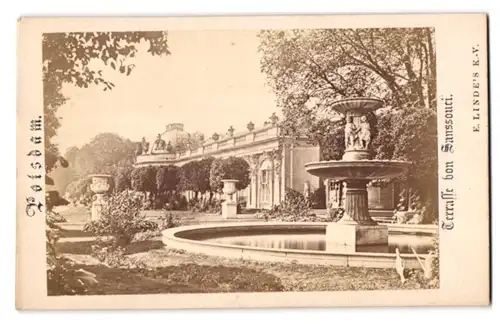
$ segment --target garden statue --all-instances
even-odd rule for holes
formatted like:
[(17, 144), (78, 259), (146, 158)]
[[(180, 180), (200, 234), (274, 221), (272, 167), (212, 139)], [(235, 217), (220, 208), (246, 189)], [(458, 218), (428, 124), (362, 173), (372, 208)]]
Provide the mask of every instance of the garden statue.
[(249, 122), (247, 125), (247, 129), (250, 131), (253, 131), (254, 130), (254, 126), (253, 122)]
[(156, 151), (164, 151), (166, 147), (166, 142), (162, 139), (160, 134), (158, 134), (157, 137), (156, 141), (154, 143), (153, 150)]
[(369, 124), (365, 115), (362, 115), (360, 119), (359, 136), (359, 143), (362, 149), (368, 149), (369, 146), (371, 141), (371, 131), (370, 124)]
[(137, 151), (137, 155), (146, 154), (148, 153), (149, 147), (149, 143), (146, 141), (145, 137), (143, 137), (141, 142), (138, 145)]
[(347, 122), (345, 126), (345, 146), (346, 150), (355, 148), (355, 144), (358, 139), (358, 134), (359, 130), (353, 122), (353, 117), (348, 117)]
[(228, 130), (228, 133), (230, 137), (233, 137), (235, 129), (231, 126)]
[(143, 153), (143, 146), (141, 142), (137, 142), (139, 143), (136, 143), (136, 149), (135, 153), (136, 157), (138, 155), (142, 155)]
[(279, 118), (275, 115), (277, 114), (273, 112), (270, 118), (272, 125), (276, 125), (278, 121)]
[(310, 185), (309, 181), (305, 181), (304, 184), (304, 191), (303, 193), (305, 198), (308, 199), (309, 199), (310, 195)]
[(173, 149), (173, 146), (172, 146), (170, 141), (169, 141), (166, 147), (166, 151), (169, 153), (172, 153)]

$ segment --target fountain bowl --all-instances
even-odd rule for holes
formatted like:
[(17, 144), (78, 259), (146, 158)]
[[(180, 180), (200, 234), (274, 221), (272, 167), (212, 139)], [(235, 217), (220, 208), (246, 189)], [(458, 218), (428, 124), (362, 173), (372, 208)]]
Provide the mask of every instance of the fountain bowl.
[(394, 178), (403, 174), (410, 167), (411, 163), (402, 161), (382, 160), (369, 160), (347, 161), (340, 160), (338, 161), (325, 161), (309, 163), (305, 165), (306, 170), (311, 174), (322, 178), (326, 178), (339, 181), (340, 180), (374, 180), (390, 178)]
[(331, 106), (332, 109), (340, 113), (345, 115), (349, 111), (356, 111), (360, 112), (365, 113), (371, 112), (383, 107), (384, 103), (382, 100), (374, 98), (348, 98), (350, 99), (345, 99), (337, 101)]

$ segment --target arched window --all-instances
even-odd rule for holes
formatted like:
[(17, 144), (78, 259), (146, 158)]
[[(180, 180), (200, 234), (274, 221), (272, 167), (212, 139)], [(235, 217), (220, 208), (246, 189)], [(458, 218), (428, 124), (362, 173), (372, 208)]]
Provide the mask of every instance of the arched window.
[(271, 191), (272, 181), (273, 171), (272, 173), (273, 167), (271, 160), (266, 159), (261, 163), (260, 170), (260, 204), (262, 205), (271, 204)]

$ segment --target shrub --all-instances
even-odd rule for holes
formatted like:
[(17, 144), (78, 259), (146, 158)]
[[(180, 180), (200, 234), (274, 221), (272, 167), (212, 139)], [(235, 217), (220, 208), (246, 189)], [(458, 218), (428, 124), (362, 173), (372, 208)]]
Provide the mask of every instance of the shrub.
[(176, 193), (170, 193), (164, 196), (163, 205), (163, 209), (168, 210), (184, 210), (186, 209), (188, 204), (187, 200), (183, 195)]
[(216, 214), (221, 213), (222, 207), (222, 201), (218, 199), (202, 199), (192, 198), (188, 203), (188, 210), (192, 211), (193, 212), (201, 212), (212, 213)]
[(49, 221), (53, 223), (58, 223), (67, 222), (67, 220), (60, 214), (51, 210), (46, 210), (46, 216)]
[(112, 235), (115, 244), (122, 247), (130, 244), (136, 234), (140, 232), (151, 231), (156, 230), (159, 226), (154, 222), (146, 220), (141, 214), (141, 201), (133, 194), (124, 192), (110, 196), (107, 202), (102, 209), (101, 219), (97, 221), (93, 221), (84, 225), (84, 231), (90, 232), (97, 235)]
[(167, 213), (164, 217), (160, 218), (158, 224), (160, 231), (167, 229), (177, 227), (182, 225), (181, 221), (179, 217), (171, 213)]
[(312, 208), (317, 209), (324, 209), (326, 206), (326, 195), (325, 188), (321, 188), (318, 188), (312, 193), (311, 198), (310, 197), (311, 201)]
[(257, 216), (268, 221), (270, 220), (292, 222), (312, 222), (321, 221), (319, 222), (329, 221), (329, 219), (323, 217), (319, 217), (312, 212), (308, 199), (300, 192), (287, 188), (285, 192), (285, 197), (283, 202), (279, 205), (274, 206), (269, 210), (265, 211), (261, 214)]
[(111, 268), (123, 268), (127, 269), (140, 268), (145, 268), (146, 266), (144, 262), (134, 259), (128, 258), (126, 255), (126, 250), (124, 247), (116, 246), (104, 243), (98, 241), (98, 244), (94, 244), (91, 248), (92, 250), (91, 255), (95, 258), (100, 262)]

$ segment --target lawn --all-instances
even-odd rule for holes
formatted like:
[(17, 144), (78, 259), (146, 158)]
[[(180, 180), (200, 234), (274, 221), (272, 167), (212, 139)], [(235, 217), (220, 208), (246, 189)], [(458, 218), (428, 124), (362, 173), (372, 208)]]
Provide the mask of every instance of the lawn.
[(239, 292), (290, 291), (331, 291), (364, 290), (420, 289), (419, 283), (409, 281), (402, 285), (394, 269), (356, 268), (274, 262), (261, 262), (239, 259), (217, 257), (188, 253), (182, 250), (171, 249), (163, 245), (159, 239), (132, 243), (126, 250), (126, 257), (146, 266), (142, 268), (110, 268), (101, 264), (90, 255), (90, 246), (95, 242), (60, 242), (57, 247), (58, 251), (75, 262), (74, 266), (94, 273), (99, 284), (90, 287), (88, 294), (133, 294)]

